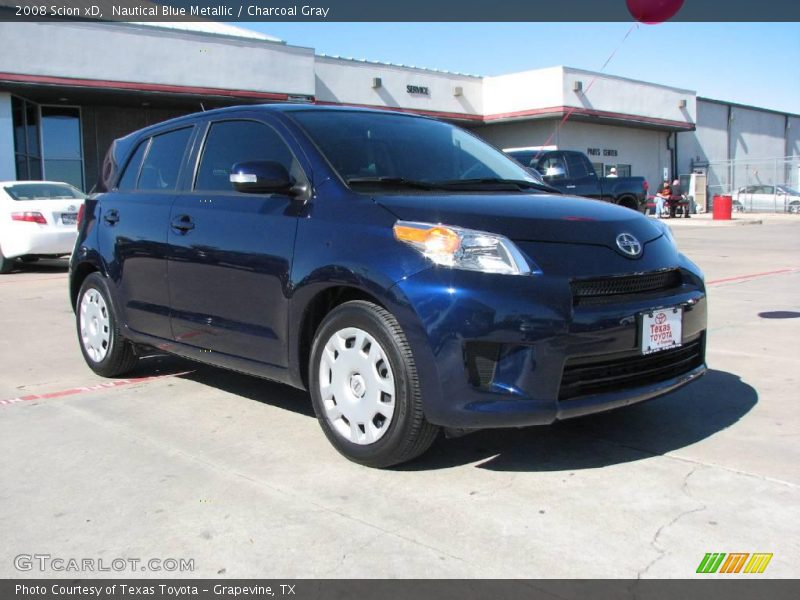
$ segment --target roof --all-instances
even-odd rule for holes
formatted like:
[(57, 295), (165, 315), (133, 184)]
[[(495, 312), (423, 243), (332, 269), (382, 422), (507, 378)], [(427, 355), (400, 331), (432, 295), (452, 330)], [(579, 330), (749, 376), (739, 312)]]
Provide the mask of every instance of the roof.
[(344, 57), (337, 55), (328, 55), (323, 53), (315, 55), (319, 58), (333, 60), (384, 66), (416, 70), (442, 74), (453, 75), (470, 78), (480, 79), (483, 76), (473, 74), (457, 72), (434, 68), (423, 67), (419, 67), (412, 65), (408, 65), (375, 60), (371, 60), (362, 58)]
[(227, 23), (212, 21), (198, 21), (196, 22), (131, 22), (128, 24), (132, 25), (166, 29), (211, 35), (277, 43), (286, 43), (279, 38), (261, 33), (253, 30), (240, 27)]

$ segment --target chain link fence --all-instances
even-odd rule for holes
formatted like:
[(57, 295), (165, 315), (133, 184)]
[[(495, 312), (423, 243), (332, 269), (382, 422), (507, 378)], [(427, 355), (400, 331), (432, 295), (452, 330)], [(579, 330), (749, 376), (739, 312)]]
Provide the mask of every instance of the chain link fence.
[(734, 211), (749, 212), (785, 212), (800, 213), (800, 156), (766, 159), (746, 159), (714, 162), (708, 164), (708, 196), (710, 205), (715, 195), (732, 195)]

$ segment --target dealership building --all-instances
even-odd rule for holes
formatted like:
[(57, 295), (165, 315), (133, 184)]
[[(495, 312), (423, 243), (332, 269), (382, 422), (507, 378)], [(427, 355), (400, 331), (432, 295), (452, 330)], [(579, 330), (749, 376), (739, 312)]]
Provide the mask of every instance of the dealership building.
[[(709, 171), (708, 186), (724, 191), (751, 180), (799, 186), (800, 116), (696, 96), (695, 91), (560, 66), (491, 77), (483, 77), (401, 65), (319, 55), (311, 48), (295, 46), (265, 35), (228, 24), (209, 22), (158, 24), (62, 22), (30, 23), (0, 23), (0, 180), (29, 178), (67, 181), (88, 191), (96, 181), (104, 154), (112, 140), (144, 126), (197, 110), (247, 103), (301, 102), (386, 108), (436, 117), (468, 128), (500, 148), (553, 147), (586, 152), (600, 174), (615, 166), (620, 175), (644, 176), (652, 185), (666, 176)], [(746, 175), (738, 167), (747, 164)]]

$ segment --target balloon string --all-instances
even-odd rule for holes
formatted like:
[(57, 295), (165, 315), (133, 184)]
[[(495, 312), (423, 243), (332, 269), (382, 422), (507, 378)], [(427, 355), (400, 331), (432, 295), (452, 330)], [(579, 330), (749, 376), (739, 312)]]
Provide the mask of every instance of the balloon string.
[[(635, 21), (631, 26), (615, 49), (611, 53), (605, 61), (597, 74), (591, 79), (584, 92), (585, 96), (589, 91), (602, 73), (634, 30), (638, 30), (640, 23)], [(549, 136), (543, 146), (544, 147), (548, 146), (553, 139), (560, 131), (563, 126), (577, 109), (577, 107), (569, 107), (556, 128)]]

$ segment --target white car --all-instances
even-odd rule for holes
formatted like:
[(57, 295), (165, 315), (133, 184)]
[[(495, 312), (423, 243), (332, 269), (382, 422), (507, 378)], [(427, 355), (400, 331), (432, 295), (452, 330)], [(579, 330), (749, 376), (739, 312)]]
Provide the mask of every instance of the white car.
[(759, 185), (741, 187), (734, 196), (734, 201), (738, 201), (742, 206), (743, 211), (754, 211), (787, 212), (796, 213), (800, 212), (800, 192), (786, 185)]
[(15, 259), (19, 258), (25, 261), (33, 261), (42, 256), (55, 257), (71, 253), (77, 237), (77, 223), (78, 213), (85, 199), (85, 194), (67, 183), (40, 181), (0, 181), (0, 274), (9, 273), (14, 267)]

